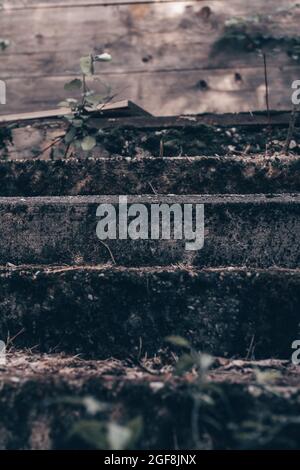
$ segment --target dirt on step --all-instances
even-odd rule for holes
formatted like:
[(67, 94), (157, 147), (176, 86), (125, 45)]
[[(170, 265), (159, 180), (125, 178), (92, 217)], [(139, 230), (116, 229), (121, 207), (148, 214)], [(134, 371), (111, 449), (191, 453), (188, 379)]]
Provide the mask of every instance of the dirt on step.
[[(285, 145), (287, 130), (280, 128), (266, 128), (262, 127), (252, 128), (242, 126), (238, 127), (225, 128), (203, 125), (187, 126), (180, 129), (146, 130), (127, 127), (101, 130), (99, 137), (99, 147), (103, 156), (115, 155), (134, 156), (161, 156), (170, 157), (183, 156), (214, 155), (253, 154), (267, 151), (272, 154), (276, 152), (282, 152)], [(298, 128), (294, 131), (292, 147), (293, 153), (300, 154), (300, 146), (296, 143), (300, 141), (300, 129)]]
[[(232, 125), (220, 126), (216, 124), (212, 125), (201, 123), (198, 117), (186, 117), (184, 124), (176, 125), (176, 118), (172, 119), (175, 123), (168, 126), (159, 125), (159, 118), (153, 120), (152, 128), (150, 123), (130, 124), (130, 121), (120, 120), (116, 123), (102, 120), (91, 121), (91, 130), (97, 141), (97, 146), (91, 152), (84, 152), (77, 148), (70, 150), (66, 156), (66, 146), (61, 137), (65, 134), (66, 126), (63, 121), (50, 122), (38, 121), (27, 123), (16, 123), (12, 129), (8, 129), (9, 135), (4, 134), (6, 127), (2, 127), (2, 140), (0, 135), (2, 150), (0, 154), (4, 158), (22, 159), (27, 158), (59, 159), (74, 156), (82, 158), (87, 156), (102, 157), (119, 156), (140, 157), (149, 156), (160, 157), (234, 155), (249, 155), (263, 152), (270, 155), (283, 152), (286, 145), (288, 131), (286, 126), (248, 125)], [(300, 155), (300, 129), (299, 124), (295, 128), (290, 143), (289, 152), (296, 155)], [(56, 140), (59, 144), (53, 145)]]

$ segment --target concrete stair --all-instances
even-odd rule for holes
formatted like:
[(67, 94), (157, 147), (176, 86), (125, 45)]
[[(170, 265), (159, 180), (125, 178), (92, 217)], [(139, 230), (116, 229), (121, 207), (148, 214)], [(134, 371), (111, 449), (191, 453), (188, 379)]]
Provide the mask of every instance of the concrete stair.
[(36, 266), (1, 268), (0, 273), (1, 310), (0, 329), (3, 337), (8, 331), (12, 334), (25, 330), (17, 339), (17, 344), (25, 349), (37, 344), (44, 352), (63, 351), (72, 354), (81, 354), (85, 357), (104, 358), (112, 356), (122, 358), (138, 354), (153, 356), (157, 351), (165, 346), (165, 337), (172, 333), (188, 338), (197, 349), (216, 355), (230, 357), (246, 357), (252, 340), (254, 341), (252, 354), (258, 358), (278, 357), (289, 358), (291, 354), (291, 342), (299, 336), (300, 269), (274, 268), (264, 269), (242, 268), (217, 268), (203, 269), (181, 266), (132, 268), (109, 266), (60, 266), (54, 267)]
[[(135, 418), (143, 423), (138, 437), (125, 448), (250, 448), (297, 448), (300, 432), (299, 401), (299, 366), (291, 364), (292, 342), (300, 337), (300, 272), (299, 263), (300, 205), (299, 190), (300, 157), (255, 154), (234, 156), (117, 157), (53, 160), (47, 159), (1, 160), (0, 168), (0, 339), (6, 340), (9, 351), (6, 364), (0, 364), (0, 448), (113, 448), (108, 438), (111, 422), (117, 422), (128, 430)], [(203, 250), (187, 252), (184, 240), (107, 240), (104, 245), (96, 237), (96, 209), (100, 203), (110, 203), (117, 209), (118, 195), (128, 195), (128, 204), (205, 204), (205, 240)], [(194, 369), (180, 376), (176, 375), (178, 360), (187, 355), (186, 348), (167, 345), (165, 338), (170, 335), (178, 335), (187, 339), (194, 349), (217, 357), (210, 371), (200, 376)], [(195, 429), (194, 401), (201, 387), (201, 413), (195, 418), (199, 429)], [(251, 140), (262, 133), (257, 125), (252, 131)], [(247, 427), (252, 419), (254, 429)]]
[(189, 251), (185, 248), (186, 240), (109, 240), (106, 244), (109, 250), (96, 238), (96, 227), (99, 220), (96, 216), (97, 207), (101, 204), (111, 204), (115, 207), (118, 219), (118, 196), (91, 196), (16, 198), (0, 198), (0, 263), (27, 264), (56, 264), (60, 262), (70, 264), (94, 263), (99, 264), (108, 262), (113, 258), (117, 264), (131, 266), (164, 265), (186, 263), (202, 267), (233, 266), (272, 267), (296, 268), (299, 264), (300, 200), (299, 194), (285, 194), (283, 195), (242, 195), (168, 196), (128, 196), (128, 205), (135, 203), (145, 204), (149, 211), (149, 227), (150, 225), (150, 205), (155, 204), (204, 204), (206, 230), (204, 248), (196, 251)]
[(27, 159), (23, 160), (0, 160), (0, 175), (1, 181), (0, 196), (63, 196), (88, 195), (153, 194), (154, 190), (158, 194), (175, 194), (179, 195), (192, 194), (217, 194), (291, 193), (299, 191), (300, 185), (300, 167), (299, 158), (292, 156), (282, 156), (272, 157), (261, 154), (239, 156), (235, 155), (227, 156), (171, 157), (166, 158), (156, 157), (120, 157), (112, 156), (108, 157), (52, 160)]

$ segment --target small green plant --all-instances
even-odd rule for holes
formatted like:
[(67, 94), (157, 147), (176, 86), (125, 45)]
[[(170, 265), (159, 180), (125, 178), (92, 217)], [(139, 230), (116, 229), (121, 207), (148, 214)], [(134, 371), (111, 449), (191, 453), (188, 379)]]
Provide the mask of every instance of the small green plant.
[(94, 79), (94, 74), (95, 64), (99, 62), (107, 62), (111, 61), (111, 56), (107, 52), (99, 55), (91, 55), (80, 58), (81, 78), (75, 78), (64, 85), (64, 89), (68, 92), (76, 92), (81, 94), (81, 98), (67, 98), (58, 105), (69, 108), (69, 112), (65, 116), (67, 123), (67, 129), (65, 135), (54, 144), (52, 150), (52, 156), (56, 157), (67, 156), (71, 147), (85, 151), (91, 151), (97, 144), (97, 137), (100, 131), (92, 127), (89, 122), (92, 111), (101, 111), (102, 107), (111, 100), (110, 92), (110, 88), (105, 85), (106, 91), (104, 95), (97, 93), (91, 89), (88, 82)]
[(180, 336), (173, 335), (175, 336), (169, 336), (165, 338), (166, 342), (178, 348), (184, 349), (185, 353), (181, 355), (176, 363), (175, 372), (178, 376), (184, 374), (193, 368), (197, 373), (198, 377), (201, 383), (205, 380), (205, 376), (210, 367), (214, 363), (214, 358), (207, 354), (196, 351), (192, 346), (188, 340)]
[[(213, 449), (216, 442), (219, 448), (231, 448), (243, 450), (248, 449), (296, 449), (299, 441), (300, 417), (298, 411), (297, 396), (285, 398), (287, 403), (294, 403), (295, 413), (293, 414), (282, 406), (277, 410), (274, 406), (278, 398), (282, 397), (282, 393), (276, 382), (284, 378), (280, 371), (275, 368), (262, 369), (258, 366), (253, 367), (253, 376), (251, 389), (241, 383), (214, 384), (210, 382), (207, 372), (213, 364), (213, 357), (197, 352), (186, 339), (179, 336), (169, 336), (165, 340), (178, 351), (180, 349), (184, 351), (176, 362), (175, 371), (177, 375), (185, 374), (191, 370), (196, 377), (194, 381), (188, 378), (184, 391), (192, 399), (191, 416), (191, 432), (194, 448), (199, 449)], [(249, 368), (248, 362), (244, 367)]]
[(189, 384), (188, 388), (188, 392), (192, 401), (191, 426), (191, 432), (195, 448), (199, 450), (205, 448), (205, 442), (207, 437), (212, 433), (219, 432), (221, 427), (221, 418), (218, 414), (217, 405), (217, 400), (224, 402), (224, 407), (227, 408), (226, 398), (221, 388), (217, 385), (212, 384), (207, 378), (207, 373), (214, 362), (214, 358), (208, 354), (199, 352), (194, 349), (188, 340), (179, 336), (167, 336), (166, 342), (185, 351), (179, 358), (175, 366), (175, 374), (182, 375), (192, 370), (196, 375), (196, 379)]

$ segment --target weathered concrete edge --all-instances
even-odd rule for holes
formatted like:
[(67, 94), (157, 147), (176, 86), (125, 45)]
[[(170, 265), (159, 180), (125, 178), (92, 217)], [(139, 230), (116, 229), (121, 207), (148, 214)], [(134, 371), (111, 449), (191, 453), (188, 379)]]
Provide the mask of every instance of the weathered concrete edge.
[[(197, 195), (193, 194), (179, 195), (170, 194), (168, 195), (155, 195), (147, 194), (125, 195), (129, 204), (137, 203), (150, 204), (157, 204), (161, 203), (172, 204), (176, 203), (181, 204), (187, 203), (194, 204), (274, 204), (300, 204), (300, 193), (296, 193), (272, 194), (211, 194)], [(119, 195), (98, 195), (93, 196), (88, 195), (76, 196), (48, 196), (26, 197), (0, 197), (0, 206), (28, 206), (53, 205), (57, 205), (76, 206), (101, 204), (110, 203), (114, 205), (119, 203)]]
[(292, 192), (300, 191), (300, 158), (285, 156), (279, 158), (267, 157), (259, 155), (252, 157), (248, 156), (218, 157), (173, 157), (161, 158), (157, 157), (133, 158), (124, 157), (54, 160), (6, 160), (0, 161), (0, 178), (2, 182), (0, 189), (0, 195), (5, 197), (16, 196), (96, 195), (107, 194), (145, 194), (150, 193), (171, 194), (240, 193), (261, 193)]

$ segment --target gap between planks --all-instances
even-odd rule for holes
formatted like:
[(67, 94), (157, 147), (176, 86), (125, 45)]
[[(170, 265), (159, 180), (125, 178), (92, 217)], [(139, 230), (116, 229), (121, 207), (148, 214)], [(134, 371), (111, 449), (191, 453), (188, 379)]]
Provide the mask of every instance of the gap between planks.
[(55, 3), (51, 2), (47, 3), (40, 2), (29, 4), (18, 3), (14, 5), (6, 3), (2, 4), (2, 11), (19, 10), (30, 10), (41, 9), (78, 8), (101, 7), (120, 6), (143, 5), (177, 3), (195, 4), (204, 2), (208, 3), (214, 0), (146, 0), (130, 0), (102, 1), (102, 2), (98, 0), (94, 2), (90, 1), (86, 2), (82, 1), (76, 2), (63, 2), (65, 1)]

